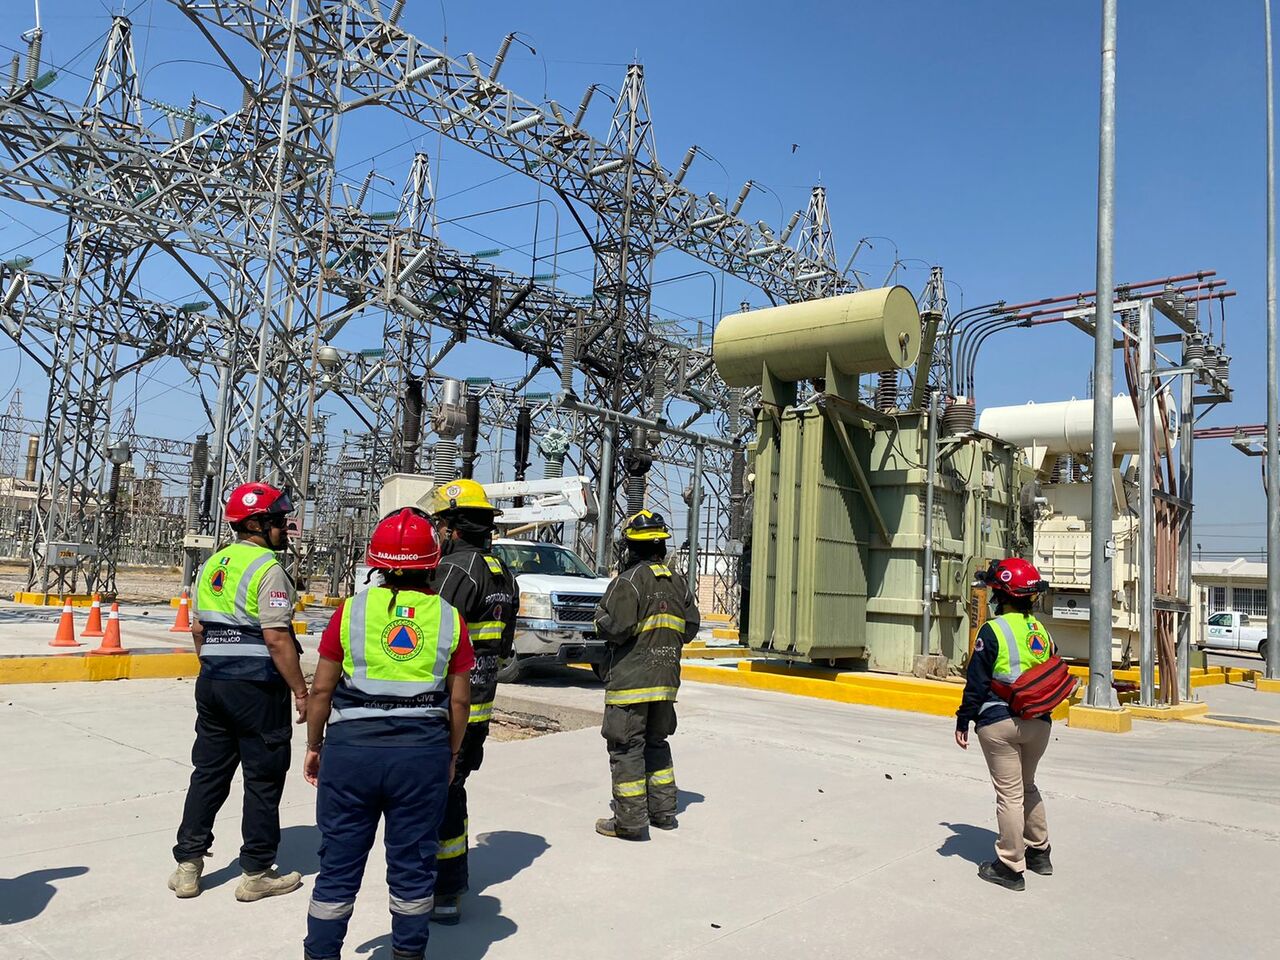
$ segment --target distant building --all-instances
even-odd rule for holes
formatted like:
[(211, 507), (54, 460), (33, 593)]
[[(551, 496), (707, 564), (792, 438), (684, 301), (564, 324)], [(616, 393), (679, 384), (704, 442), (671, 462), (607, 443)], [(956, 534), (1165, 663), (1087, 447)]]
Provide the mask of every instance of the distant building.
[(1192, 563), (1193, 601), (1196, 615), (1193, 619), (1192, 642), (1197, 644), (1202, 636), (1205, 622), (1212, 614), (1223, 611), (1241, 612), (1265, 620), (1267, 614), (1266, 563), (1239, 558), (1229, 561), (1196, 561)]

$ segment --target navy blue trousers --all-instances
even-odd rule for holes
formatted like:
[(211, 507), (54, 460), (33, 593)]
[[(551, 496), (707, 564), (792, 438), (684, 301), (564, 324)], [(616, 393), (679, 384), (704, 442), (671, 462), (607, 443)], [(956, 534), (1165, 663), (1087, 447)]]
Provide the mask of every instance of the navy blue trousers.
[(327, 744), (322, 753), (318, 787), (316, 821), (321, 834), (320, 865), (308, 911), (308, 930), (304, 945), (307, 958), (336, 960), (339, 956), (380, 818), (385, 818), (385, 840), (393, 951), (399, 957), (422, 958), (427, 944), (436, 875), (437, 835), (445, 809), (450, 751), (447, 741), (433, 746), (348, 746)]

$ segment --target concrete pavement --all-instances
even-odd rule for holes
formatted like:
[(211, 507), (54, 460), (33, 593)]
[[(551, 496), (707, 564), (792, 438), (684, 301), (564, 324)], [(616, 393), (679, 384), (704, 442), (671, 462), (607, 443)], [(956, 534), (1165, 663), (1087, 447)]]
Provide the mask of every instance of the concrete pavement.
[[(598, 838), (591, 822), (607, 812), (608, 780), (603, 744), (594, 728), (492, 745), (472, 790), (473, 884), (463, 925), (435, 931), (429, 956), (444, 958), (775, 958), (781, 951), (812, 957), (990, 957), (989, 934), (1008, 944), (1007, 925), (994, 918), (1033, 912), (1045, 930), (1030, 954), (1040, 957), (1075, 957), (1087, 937), (1093, 954), (1110, 957), (1258, 957), (1272, 939), (1259, 895), (1273, 883), (1280, 843), (1280, 737), (1182, 724), (1138, 724), (1128, 737), (1111, 737), (1057, 727), (1040, 779), (1049, 807), (1057, 876), (1029, 878), (1025, 895), (1008, 894), (975, 879), (975, 863), (991, 854), (994, 803), (979, 751), (956, 749), (946, 720), (754, 691), (685, 684), (674, 745), (682, 808), (680, 830), (637, 845)], [(125, 681), (99, 684), (10, 686), (0, 689), (0, 746), (7, 764), (0, 786), (0, 958), (122, 958), (174, 951), (193, 958), (261, 958), (299, 955), (309, 883), (293, 896), (254, 904), (235, 903), (239, 788), (223, 813), (207, 875), (212, 887), (194, 901), (178, 901), (165, 889), (174, 831), (185, 791), (193, 716), (190, 681)], [(317, 868), (312, 789), (302, 781), (296, 760), (284, 801), (281, 865), (313, 876)], [(375, 849), (352, 925), (347, 956), (389, 958), (383, 859)], [(566, 671), (511, 690), (523, 700), (599, 707), (599, 687)]]

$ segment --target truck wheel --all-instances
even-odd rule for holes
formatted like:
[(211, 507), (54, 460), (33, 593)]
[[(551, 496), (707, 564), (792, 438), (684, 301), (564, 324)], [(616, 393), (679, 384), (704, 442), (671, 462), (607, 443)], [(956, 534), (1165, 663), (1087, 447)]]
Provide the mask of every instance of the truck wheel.
[(600, 663), (592, 663), (591, 666), (592, 671), (598, 680), (603, 683), (607, 681), (607, 670), (604, 664)]
[(1267, 659), (1268, 642), (1264, 639), (1260, 644), (1258, 650), (1260, 656), (1265, 663)]
[(525, 671), (525, 659), (516, 653), (501, 661), (495, 678), (502, 683), (515, 683), (521, 680)]

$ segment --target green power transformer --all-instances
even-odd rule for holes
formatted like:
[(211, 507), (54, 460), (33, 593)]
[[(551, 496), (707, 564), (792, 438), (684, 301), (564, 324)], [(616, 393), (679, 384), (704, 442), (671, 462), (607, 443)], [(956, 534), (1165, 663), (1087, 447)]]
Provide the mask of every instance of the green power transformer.
[[(1017, 553), (1020, 545), (1019, 495), (1024, 479), (1016, 447), (972, 431), (938, 438), (932, 524), (933, 571), (930, 581), (932, 621), (927, 647), (923, 643), (928, 433), (926, 412), (882, 413), (858, 402), (856, 375), (867, 365), (888, 365), (882, 353), (861, 364), (847, 355), (824, 358), (823, 369), (791, 365), (786, 374), (815, 382), (801, 397), (802, 381), (777, 377), (770, 355), (759, 356), (760, 405), (756, 440), (750, 452), (754, 502), (748, 646), (761, 653), (800, 661), (861, 667), (896, 673), (910, 672), (919, 653), (942, 654), (954, 664), (969, 654), (968, 602), (975, 572), (993, 558)], [(883, 290), (850, 295), (879, 294), (886, 315), (905, 304), (884, 301)], [(905, 366), (917, 358), (906, 350), (892, 365)], [(902, 329), (902, 318), (886, 316), (886, 323)], [(811, 304), (799, 304), (779, 310), (799, 310)], [(857, 322), (867, 325), (866, 310)]]

